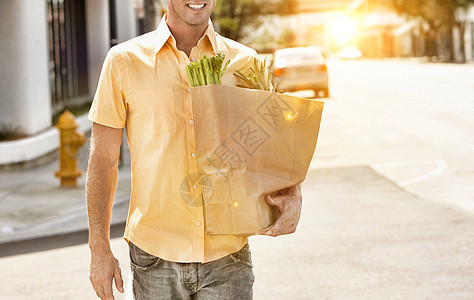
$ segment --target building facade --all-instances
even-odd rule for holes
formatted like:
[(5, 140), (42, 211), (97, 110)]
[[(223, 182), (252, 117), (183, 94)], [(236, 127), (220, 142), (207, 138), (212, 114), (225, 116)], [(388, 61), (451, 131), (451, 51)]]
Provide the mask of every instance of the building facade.
[(103, 61), (111, 44), (123, 41), (138, 35), (135, 11), (137, 0), (1, 0), (0, 8), (0, 126), (14, 130), (19, 134), (34, 135), (52, 127), (52, 114), (67, 102), (90, 100), (95, 92)]

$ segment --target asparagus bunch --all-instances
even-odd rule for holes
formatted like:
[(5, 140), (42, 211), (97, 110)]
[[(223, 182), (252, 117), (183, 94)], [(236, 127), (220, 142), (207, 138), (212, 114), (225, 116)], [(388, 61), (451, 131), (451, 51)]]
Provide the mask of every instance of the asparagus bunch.
[(271, 73), (267, 71), (266, 64), (266, 59), (262, 62), (256, 58), (254, 58), (254, 67), (249, 67), (249, 71), (245, 74), (237, 69), (233, 74), (235, 76), (242, 80), (246, 85), (236, 85), (239, 87), (254, 89), (264, 90), (274, 92), (283, 92), (277, 90), (277, 82), (275, 81), (272, 82)]
[(216, 56), (209, 58), (205, 55), (200, 59), (186, 66), (187, 73), (190, 84), (194, 87), (203, 85), (214, 84), (221, 84), (221, 78), (230, 62), (230, 60), (227, 61), (223, 69), (222, 67), (225, 57), (225, 55), (221, 53), (217, 53)]

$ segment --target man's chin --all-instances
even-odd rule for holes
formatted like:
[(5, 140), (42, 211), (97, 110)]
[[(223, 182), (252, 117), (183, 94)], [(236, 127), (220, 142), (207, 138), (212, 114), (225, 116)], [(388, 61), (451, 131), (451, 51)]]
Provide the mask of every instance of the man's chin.
[(208, 18), (204, 20), (188, 20), (186, 23), (191, 26), (197, 27), (205, 25), (209, 24), (208, 23)]

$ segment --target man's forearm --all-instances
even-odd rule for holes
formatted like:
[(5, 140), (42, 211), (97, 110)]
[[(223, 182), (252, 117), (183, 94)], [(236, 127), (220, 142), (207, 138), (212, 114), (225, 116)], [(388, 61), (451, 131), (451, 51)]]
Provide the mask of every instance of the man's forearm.
[(109, 158), (105, 155), (91, 151), (87, 176), (86, 188), (87, 206), (89, 226), (89, 246), (92, 251), (99, 251), (103, 250), (108, 251), (110, 248), (109, 244), (111, 215), (117, 179), (117, 167), (118, 163), (111, 163)]
[(114, 257), (110, 247), (110, 225), (112, 208), (117, 180), (117, 174), (118, 160), (120, 152), (120, 146), (123, 134), (123, 130), (109, 127), (95, 123), (93, 123), (90, 154), (86, 186), (87, 207), (89, 224), (89, 246), (91, 251), (90, 278), (91, 283), (96, 293), (99, 298), (105, 300), (113, 299), (112, 283), (115, 279), (116, 286), (119, 291), (123, 292), (123, 281), (121, 276), (121, 272), (118, 260)]

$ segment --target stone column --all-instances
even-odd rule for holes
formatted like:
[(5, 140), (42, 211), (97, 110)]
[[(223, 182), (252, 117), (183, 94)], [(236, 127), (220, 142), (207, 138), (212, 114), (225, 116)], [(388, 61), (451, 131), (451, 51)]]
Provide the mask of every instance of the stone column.
[(138, 31), (137, 28), (137, 20), (135, 16), (135, 11), (133, 5), (133, 0), (116, 0), (117, 18), (117, 23), (118, 43), (123, 42), (137, 36)]
[(0, 0), (0, 7), (0, 112), (0, 124), (5, 125), (13, 129), (18, 129), (18, 133), (31, 135), (39, 132), (52, 125), (52, 116), (49, 67), (48, 38), (47, 11), (47, 1), (29, 0)]
[(108, 0), (86, 0), (86, 27), (87, 35), (88, 57), (89, 92), (92, 95), (94, 95), (102, 66), (110, 45), (110, 30), (109, 5)]

